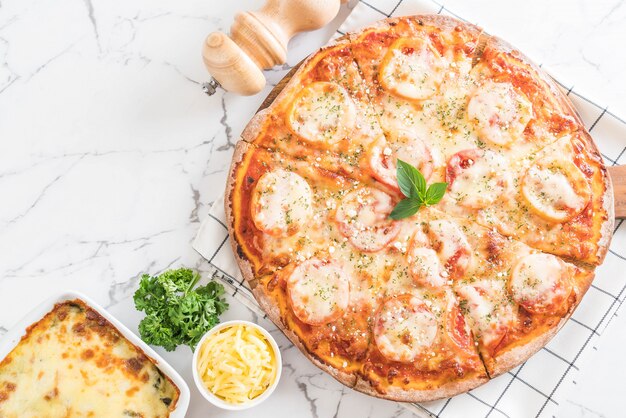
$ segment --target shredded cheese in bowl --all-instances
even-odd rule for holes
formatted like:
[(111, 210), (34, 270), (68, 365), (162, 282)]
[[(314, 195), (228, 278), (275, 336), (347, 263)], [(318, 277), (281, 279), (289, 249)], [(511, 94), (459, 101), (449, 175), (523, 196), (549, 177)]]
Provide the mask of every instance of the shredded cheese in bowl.
[(222, 324), (208, 332), (199, 343), (194, 354), (194, 379), (204, 397), (217, 406), (227, 409), (244, 409), (256, 405), (270, 395), (279, 380), (281, 367), (280, 353), (276, 343), (267, 331), (255, 324), (245, 321), (231, 321)]

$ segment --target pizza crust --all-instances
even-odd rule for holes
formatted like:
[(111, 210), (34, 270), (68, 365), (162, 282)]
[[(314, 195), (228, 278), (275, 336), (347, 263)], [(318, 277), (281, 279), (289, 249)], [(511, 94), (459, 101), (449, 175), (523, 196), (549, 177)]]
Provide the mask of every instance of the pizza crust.
[(282, 321), (279, 308), (275, 305), (263, 286), (257, 286), (253, 289), (253, 293), (257, 301), (269, 318), (285, 335), (304, 355), (304, 356), (320, 369), (328, 373), (341, 383), (349, 387), (354, 387), (357, 379), (356, 375), (349, 373), (343, 372), (321, 361), (321, 360), (309, 353), (298, 336), (291, 330), (286, 327)]
[(398, 17), (383, 19), (364, 27), (357, 32), (346, 34), (352, 39), (362, 33), (372, 30), (390, 30), (398, 23), (409, 19), (418, 25), (425, 23), (448, 31), (452, 31), (457, 27), (461, 27), (468, 32), (474, 32), (479, 40), (480, 42), (480, 35), (484, 33), (483, 29), (475, 25), (465, 22), (443, 15), (437, 14), (439, 15), (430, 14), (432, 15), (418, 15)]
[[(233, 206), (238, 178), (238, 171), (245, 159), (246, 154), (255, 147), (254, 141), (279, 106), (290, 99), (301, 86), (299, 74), (303, 74), (324, 56), (324, 52), (337, 47), (349, 46), (351, 40), (368, 30), (390, 30), (401, 20), (410, 19), (417, 23), (422, 22), (448, 30), (461, 26), (466, 30), (475, 33), (478, 40), (474, 62), (478, 62), (485, 48), (490, 47), (512, 54), (532, 68), (545, 84), (564, 112), (576, 120), (587, 143), (587, 151), (602, 161), (597, 145), (586, 130), (579, 115), (557, 83), (526, 57), (502, 39), (484, 33), (481, 28), (442, 15), (422, 15), (409, 17), (385, 19), (368, 26), (358, 33), (349, 34), (332, 42), (293, 68), (286, 78), (291, 76), (289, 82), (279, 84), (274, 90), (281, 89), (278, 95), (270, 103), (266, 100), (244, 130), (236, 145), (226, 187), (225, 198), (225, 211), (230, 240), (237, 264), (257, 301), (268, 317), (305, 356), (320, 369), (328, 373), (341, 383), (363, 393), (380, 398), (406, 402), (424, 402), (448, 397), (468, 391), (509, 370), (524, 362), (549, 342), (571, 316), (593, 280), (593, 274), (589, 274), (588, 280), (579, 286), (577, 300), (557, 325), (527, 343), (496, 356), (495, 366), (489, 373), (486, 369), (467, 379), (450, 382), (434, 389), (422, 390), (408, 390), (393, 386), (386, 388), (386, 393), (382, 394), (368, 381), (356, 374), (344, 372), (329, 365), (308, 351), (296, 333), (286, 327), (281, 317), (280, 310), (273, 302), (264, 286), (260, 286), (254, 274), (254, 265), (247, 259), (234, 231), (235, 219)], [(613, 230), (614, 218), (613, 187), (606, 169), (602, 163), (601, 168), (604, 181), (603, 208), (608, 215), (601, 226), (601, 238), (598, 243), (597, 257), (601, 262), (607, 253)]]
[[(596, 254), (599, 260), (598, 265), (602, 263), (608, 251), (613, 234), (615, 226), (614, 192), (613, 187), (612, 180), (606, 167), (602, 164), (601, 168), (604, 180), (603, 207), (604, 210), (607, 214), (607, 218), (602, 224), (600, 228), (600, 239), (598, 242), (598, 250)], [(595, 142), (589, 133), (585, 130), (583, 130), (584, 135), (589, 148), (593, 151), (594, 156), (603, 162), (601, 154)], [(579, 115), (575, 112), (578, 119)]]
[(491, 380), (492, 379), (518, 366), (526, 361), (533, 355), (545, 346), (552, 339), (571, 317), (593, 281), (594, 275), (592, 272), (577, 290), (578, 297), (576, 303), (572, 304), (565, 316), (561, 318), (557, 325), (542, 334), (536, 335), (534, 339), (523, 345), (514, 347), (514, 348), (496, 356), (494, 366), (490, 371), (487, 367)]
[(599, 241), (599, 247), (597, 255), (601, 263), (605, 258), (608, 251), (613, 234), (615, 226), (614, 190), (611, 177), (604, 166), (602, 170), (606, 172), (605, 181), (605, 186), (606, 190), (603, 199), (603, 208), (608, 215), (608, 219), (601, 225), (601, 238)]
[(510, 350), (496, 356), (492, 365), (488, 369), (490, 378), (492, 379), (518, 366), (526, 361), (533, 355), (546, 345), (558, 332), (570, 317), (573, 311), (570, 311), (567, 315), (561, 319), (557, 325), (546, 332), (537, 336), (525, 345), (517, 346)]
[(451, 382), (434, 389), (415, 391), (417, 390), (407, 390), (396, 387), (390, 387), (386, 389), (386, 393), (382, 394), (375, 389), (368, 381), (360, 377), (357, 378), (357, 381), (353, 389), (368, 395), (384, 399), (402, 402), (428, 402), (457, 395), (471, 390), (487, 382), (489, 379), (486, 374), (467, 379)]
[[(226, 221), (230, 238), (229, 240), (238, 266), (244, 278), (252, 290), (256, 287), (257, 281), (254, 275), (254, 271), (252, 263), (245, 257), (243, 249), (237, 240), (234, 228), (235, 221), (233, 212), (233, 208), (235, 188), (237, 184), (237, 172), (248, 150), (254, 146), (242, 140), (236, 143), (231, 165), (227, 181), (225, 193), (224, 205)], [(258, 120), (255, 116), (252, 121)]]

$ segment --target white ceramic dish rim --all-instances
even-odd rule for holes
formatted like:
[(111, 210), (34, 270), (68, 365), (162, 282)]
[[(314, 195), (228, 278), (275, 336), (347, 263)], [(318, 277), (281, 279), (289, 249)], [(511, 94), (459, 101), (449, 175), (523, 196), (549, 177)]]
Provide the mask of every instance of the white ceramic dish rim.
[[(193, 356), (192, 367), (192, 371), (194, 380), (198, 389), (205, 399), (214, 405), (222, 409), (235, 411), (248, 409), (261, 403), (271, 396), (278, 384), (280, 380), (282, 372), (282, 357), (278, 345), (272, 335), (266, 329), (255, 323), (243, 320), (231, 320), (220, 324), (205, 333), (199, 342)], [(223, 329), (232, 326), (241, 324), (250, 326), (260, 331), (269, 342), (275, 354), (277, 370), (274, 382), (260, 395), (249, 402), (241, 404), (230, 404), (219, 398), (208, 390), (201, 381), (197, 371), (197, 365), (199, 349), (208, 337)]]
[(170, 415), (170, 418), (184, 418), (189, 405), (190, 397), (190, 393), (189, 388), (183, 378), (160, 356), (150, 347), (124, 325), (101, 306), (90, 298), (80, 292), (69, 290), (60, 293), (46, 300), (33, 309), (26, 315), (0, 339), (0, 360), (6, 357), (20, 341), (25, 334), (28, 327), (42, 319), (48, 313), (52, 310), (55, 304), (70, 300), (79, 299), (83, 301), (106, 319), (126, 338), (133, 344), (141, 349), (145, 354), (151, 358), (165, 375), (170, 378), (180, 391), (179, 398), (175, 408)]

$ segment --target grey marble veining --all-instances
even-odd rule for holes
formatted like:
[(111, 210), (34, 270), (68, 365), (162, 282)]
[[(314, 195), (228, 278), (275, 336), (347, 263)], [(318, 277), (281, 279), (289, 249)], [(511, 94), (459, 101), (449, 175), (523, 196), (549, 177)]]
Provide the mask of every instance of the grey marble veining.
[[(200, 59), (200, 43), (211, 30), (227, 30), (236, 11), (261, 6), (261, 0), (211, 1), (135, 0), (1, 0), (0, 5), (0, 295), (0, 336), (32, 307), (56, 291), (72, 288), (90, 295), (134, 331), (142, 316), (134, 309), (131, 297), (142, 272), (156, 273), (180, 265), (192, 266), (208, 274), (211, 268), (190, 247), (200, 222), (223, 190), (233, 148), (239, 134), (271, 88), (300, 60), (326, 41), (349, 12), (346, 5), (329, 27), (293, 38), (287, 64), (267, 72), (268, 84), (261, 95), (243, 98), (222, 92), (206, 98), (199, 85), (208, 78)], [(623, 1), (597, 1), (513, 2), (453, 0), (445, 5), (470, 19), (479, 15), (492, 33), (510, 35), (514, 44), (576, 81), (622, 116), (626, 113), (626, 60), (620, 41), (626, 38), (626, 7)], [(283, 378), (276, 393), (264, 405), (236, 416), (315, 417), (408, 417), (412, 414), (397, 404), (367, 397), (346, 388), (312, 365), (275, 330), (284, 358)], [(604, 354), (596, 366), (584, 372), (563, 410), (563, 417), (619, 416), (616, 385), (607, 385), (602, 374), (618, 369), (626, 373), (620, 354), (626, 342), (626, 319), (617, 316), (598, 347)], [(189, 417), (234, 415), (211, 407), (200, 398), (191, 380), (191, 352), (185, 347), (170, 353), (159, 350), (183, 375), (193, 391)], [(252, 312), (234, 302), (225, 317), (258, 320)], [(509, 30), (522, 22), (525, 32)]]

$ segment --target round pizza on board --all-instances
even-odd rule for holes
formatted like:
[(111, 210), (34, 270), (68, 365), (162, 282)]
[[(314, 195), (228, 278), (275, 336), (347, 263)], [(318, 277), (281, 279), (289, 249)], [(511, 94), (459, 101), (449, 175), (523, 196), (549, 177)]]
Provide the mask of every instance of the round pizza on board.
[[(480, 28), (447, 17), (426, 15), (385, 20), (325, 47), (305, 60), (270, 106), (253, 117), (237, 145), (227, 187), (226, 210), (232, 246), (242, 272), (263, 310), (310, 360), (344, 384), (371, 395), (402, 401), (428, 401), (465, 392), (520, 364), (547, 343), (578, 306), (607, 250), (613, 226), (612, 187), (598, 150), (568, 100), (548, 76), (505, 42), (482, 32)], [(414, 215), (394, 221), (389, 215), (404, 196), (396, 176), (399, 159), (418, 169), (428, 183), (447, 182), (446, 193), (438, 203), (420, 208)]]

